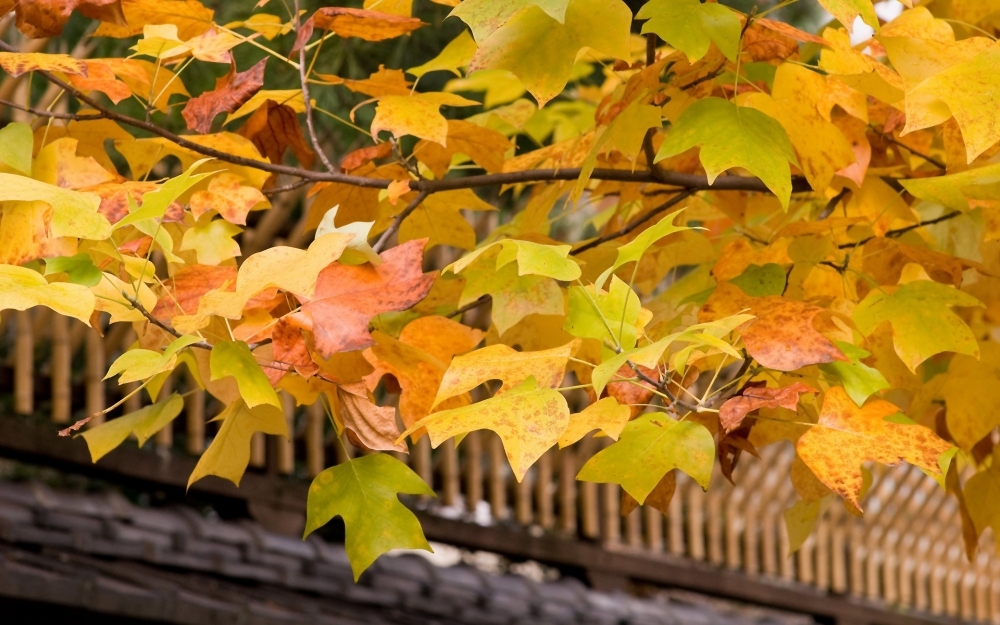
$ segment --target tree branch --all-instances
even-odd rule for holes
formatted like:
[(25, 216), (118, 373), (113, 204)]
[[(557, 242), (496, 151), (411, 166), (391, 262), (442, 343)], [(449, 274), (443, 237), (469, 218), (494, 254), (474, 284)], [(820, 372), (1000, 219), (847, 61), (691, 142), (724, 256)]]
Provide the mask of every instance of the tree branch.
[[(308, 133), (313, 147), (327, 171), (332, 173), (337, 171), (326, 155), (319, 141), (315, 130), (307, 76), (309, 69), (306, 64), (306, 46), (302, 45), (299, 50), (299, 72), (304, 105), (304, 111)], [(300, 17), (299, 0), (294, 0), (294, 29), (297, 35), (300, 25)]]
[(629, 233), (653, 217), (669, 209), (690, 196), (695, 192), (691, 190), (686, 190), (679, 193), (660, 205), (654, 208), (617, 231), (601, 236), (573, 250), (571, 254), (578, 254), (625, 235)]
[[(957, 217), (963, 214), (961, 211), (952, 211), (936, 218), (919, 222), (919, 223), (893, 230), (888, 230), (883, 237), (890, 238), (895, 238), (913, 230), (926, 226), (937, 224)], [(842, 244), (837, 247), (840, 249), (851, 249), (862, 245), (878, 237), (874, 236), (870, 236), (853, 243)]]
[(393, 222), (380, 237), (372, 248), (377, 254), (382, 250), (392, 235), (396, 233), (405, 219), (416, 210), (431, 192), (427, 191), (421, 191), (396, 217)]

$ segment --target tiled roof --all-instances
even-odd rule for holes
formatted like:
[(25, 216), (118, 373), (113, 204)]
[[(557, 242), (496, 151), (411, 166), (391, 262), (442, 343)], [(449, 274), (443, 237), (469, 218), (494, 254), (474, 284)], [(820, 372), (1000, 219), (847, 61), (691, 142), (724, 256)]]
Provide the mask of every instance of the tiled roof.
[(115, 491), (93, 494), (56, 491), (40, 484), (0, 482), (0, 597), (77, 608), (103, 614), (184, 624), (341, 625), (392, 623), (502, 625), (689, 625), (802, 625), (813, 622), (811, 618), (712, 602), (612, 595), (594, 591), (572, 578), (543, 584), (515, 574), (495, 575), (464, 564), (441, 568), (416, 555), (382, 557), (355, 585), (343, 547), (313, 536), (304, 541), (267, 532), (254, 522), (212, 521), (190, 507), (152, 509), (135, 506)]

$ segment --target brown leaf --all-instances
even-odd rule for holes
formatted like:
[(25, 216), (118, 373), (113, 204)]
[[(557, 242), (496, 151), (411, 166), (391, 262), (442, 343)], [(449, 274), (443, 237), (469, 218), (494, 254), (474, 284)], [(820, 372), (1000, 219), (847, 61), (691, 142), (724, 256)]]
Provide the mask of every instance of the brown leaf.
[(29, 38), (53, 37), (61, 34), (63, 28), (73, 11), (77, 10), (88, 18), (120, 25), (126, 24), (120, 0), (22, 0), (15, 5), (16, 27)]
[(757, 62), (786, 59), (798, 53), (799, 49), (797, 41), (783, 34), (764, 27), (755, 21), (744, 33), (743, 40), (743, 51), (750, 56), (751, 60)]
[[(637, 416), (646, 408), (642, 404), (649, 403), (654, 393), (654, 387), (642, 379), (628, 382), (621, 381), (608, 383), (604, 392), (604, 396), (614, 397), (620, 405), (629, 407), (632, 419)], [(634, 371), (626, 364), (619, 369), (617, 376), (621, 378), (631, 379), (636, 377)], [(637, 367), (646, 375), (655, 380), (659, 378), (659, 374), (656, 370), (641, 366)]]
[(727, 282), (719, 285), (699, 313), (699, 321), (711, 321), (747, 310), (756, 317), (737, 329), (742, 336), (747, 352), (763, 366), (780, 371), (791, 371), (808, 365), (849, 360), (831, 341), (817, 331), (813, 324), (814, 318), (825, 310), (809, 303), (791, 300), (781, 296), (772, 296), (757, 298), (747, 296), (739, 287)]
[(356, 169), (376, 159), (388, 157), (392, 152), (392, 146), (388, 141), (356, 150), (347, 154), (341, 162), (341, 169), (346, 172)]
[(366, 387), (363, 381), (339, 386), (337, 391), (338, 407), (338, 414), (349, 436), (364, 447), (371, 450), (388, 450), (406, 452), (408, 448), (402, 443), (394, 443), (400, 434), (395, 419), (395, 408), (375, 406), (371, 401)]
[(296, 294), (303, 303), (301, 312), (295, 314), (304, 329), (311, 330), (315, 338), (315, 350), (327, 359), (335, 352), (363, 349), (375, 344), (367, 327), (371, 319), (380, 313), (404, 310), (419, 302), (431, 289), (436, 273), (422, 273), (423, 250), (427, 240), (414, 240), (390, 249), (381, 255), (384, 262), (377, 267), (368, 264), (353, 266), (334, 263), (324, 269), (317, 279), (315, 291), (311, 296)]
[(286, 150), (290, 148), (302, 166), (308, 169), (312, 167), (316, 155), (306, 142), (300, 126), (296, 112), (289, 106), (279, 104), (272, 100), (267, 100), (247, 121), (236, 133), (251, 140), (260, 153), (274, 163), (281, 163)]
[(281, 318), (271, 328), (271, 335), (274, 361), (286, 367), (282, 368), (273, 368), (264, 371), (273, 384), (287, 373), (287, 366), (292, 367), (300, 376), (307, 378), (316, 374), (320, 368), (312, 359), (305, 337), (300, 329), (286, 318)]
[(738, 428), (747, 414), (762, 407), (773, 408), (782, 407), (796, 411), (799, 395), (807, 393), (816, 393), (816, 390), (801, 382), (796, 382), (789, 386), (778, 388), (748, 387), (742, 393), (727, 400), (721, 407), (719, 416), (722, 427), (728, 432)]
[(736, 467), (742, 452), (746, 451), (752, 455), (759, 458), (756, 448), (748, 439), (752, 428), (747, 424), (726, 434), (719, 439), (717, 446), (717, 455), (720, 462), (720, 472), (730, 483), (735, 484), (732, 474)]
[(973, 268), (985, 275), (994, 275), (980, 263), (943, 253), (902, 243), (889, 238), (879, 237), (873, 239), (865, 244), (862, 268), (865, 274), (869, 275), (880, 285), (894, 285), (898, 283), (904, 266), (909, 263), (915, 263), (921, 265), (933, 280), (959, 287), (963, 281), (963, 273), (966, 269)]
[(188, 128), (202, 134), (210, 133), (214, 118), (221, 112), (232, 113), (244, 104), (263, 87), (265, 68), (269, 57), (265, 57), (247, 71), (237, 73), (234, 65), (226, 76), (217, 79), (215, 89), (190, 99), (185, 106), (182, 113)]
[[(669, 470), (645, 499), (644, 504), (651, 506), (665, 515), (669, 513), (669, 505), (674, 495), (676, 488), (676, 470)], [(621, 499), (620, 510), (623, 517), (628, 515), (640, 505), (633, 497), (623, 490)]]
[(70, 426), (64, 429), (58, 431), (58, 436), (62, 437), (66, 437), (71, 436), (73, 432), (77, 431), (83, 427), (95, 417), (93, 415), (77, 421)]

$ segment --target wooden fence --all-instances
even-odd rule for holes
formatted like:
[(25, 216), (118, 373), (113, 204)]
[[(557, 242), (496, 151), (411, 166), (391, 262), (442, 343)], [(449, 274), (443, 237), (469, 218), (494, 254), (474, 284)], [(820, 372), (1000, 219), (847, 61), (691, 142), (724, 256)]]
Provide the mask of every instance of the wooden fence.
[[(854, 517), (837, 501), (825, 507), (815, 532), (796, 553), (790, 555), (782, 514), (797, 498), (787, 474), (795, 453), (788, 444), (763, 449), (762, 459), (745, 458), (736, 472), (735, 488), (717, 474), (708, 494), (682, 475), (667, 515), (645, 507), (621, 518), (619, 486), (576, 482), (574, 477), (582, 463), (602, 446), (602, 439), (588, 438), (573, 448), (546, 452), (520, 484), (513, 479), (498, 436), (485, 431), (472, 433), (457, 447), (449, 443), (431, 451), (426, 437), (400, 457), (437, 490), (438, 500), (427, 503), (436, 514), (487, 524), (514, 523), (536, 534), (554, 532), (599, 541), (606, 549), (687, 558), (751, 575), (797, 581), (830, 591), (970, 621), (1000, 622), (1000, 560), (995, 558), (992, 538), (985, 537), (974, 563), (968, 563), (962, 551), (961, 528), (955, 503), (934, 480), (910, 465), (877, 472), (874, 485), (864, 501), (865, 517)], [(128, 325), (114, 325), (103, 339), (91, 328), (40, 308), (30, 312), (4, 313), (0, 329), (0, 354), (11, 373), (0, 393), (14, 412), (44, 416), (65, 425), (124, 397), (133, 387), (102, 380), (109, 364), (135, 339)], [(293, 439), (266, 441), (262, 434), (254, 438), (250, 469), (305, 479), (357, 452), (350, 444), (339, 445), (321, 405), (298, 408), (290, 396), (282, 394)], [(186, 412), (146, 446), (152, 451), (199, 455), (218, 427), (205, 421), (222, 407), (184, 375), (175, 374), (168, 383), (186, 394)], [(137, 393), (124, 403), (122, 410), (138, 409), (145, 396)]]

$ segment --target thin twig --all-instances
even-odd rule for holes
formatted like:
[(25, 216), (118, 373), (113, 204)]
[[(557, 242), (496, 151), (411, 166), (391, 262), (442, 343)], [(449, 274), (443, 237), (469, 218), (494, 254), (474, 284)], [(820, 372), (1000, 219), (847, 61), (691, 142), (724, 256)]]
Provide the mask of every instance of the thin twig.
[(405, 219), (416, 210), (431, 192), (427, 191), (421, 191), (396, 217), (393, 222), (380, 237), (372, 248), (377, 254), (383, 249), (392, 235), (396, 233)]
[(629, 233), (658, 214), (662, 213), (674, 206), (685, 199), (691, 196), (694, 192), (690, 190), (686, 190), (679, 193), (662, 204), (654, 208), (617, 231), (603, 235), (573, 250), (571, 254), (578, 254), (598, 246), (608, 241), (616, 239)]
[[(963, 214), (961, 211), (953, 211), (933, 219), (928, 220), (897, 229), (887, 231), (883, 236), (887, 238), (894, 238), (911, 231), (922, 227), (937, 224), (957, 217)], [(860, 246), (878, 237), (874, 236), (869, 236), (856, 242), (838, 245), (838, 249), (848, 249)]]
[[(316, 134), (313, 118), (308, 83), (308, 73), (311, 68), (306, 65), (306, 54), (305, 45), (299, 48), (299, 72), (304, 105), (304, 111), (308, 133), (313, 147), (327, 171), (333, 173), (337, 171), (324, 152)], [(294, 28), (297, 34), (300, 26), (300, 19), (299, 0), (294, 0)]]
[(476, 300), (459, 308), (448, 316), (452, 318), (458, 317), (470, 310), (472, 310), (490, 302), (492, 298), (490, 295), (484, 295)]
[(841, 191), (831, 198), (816, 219), (818, 221), (828, 218), (833, 212), (842, 199), (851, 193), (850, 188), (845, 186)]
[(288, 192), (293, 191), (309, 184), (312, 184), (312, 181), (303, 179), (293, 183), (279, 187), (275, 187), (271, 189), (262, 191), (265, 196), (272, 196)]
[(946, 169), (946, 165), (942, 162), (935, 158), (919, 151), (897, 140), (889, 134), (881, 133), (882, 138), (891, 144), (896, 145), (905, 149), (918, 157), (935, 166), (941, 169)]

